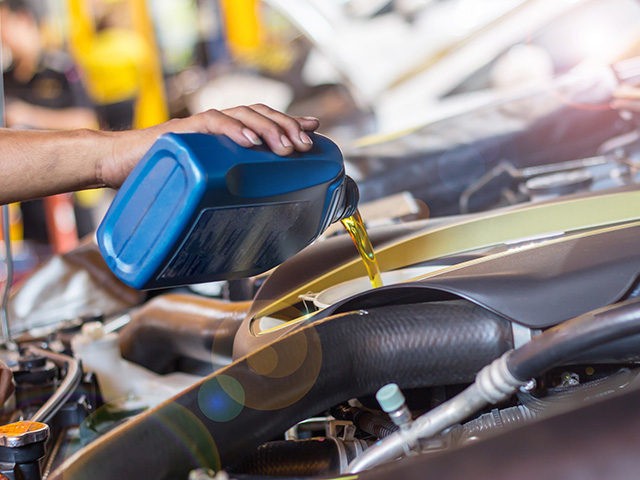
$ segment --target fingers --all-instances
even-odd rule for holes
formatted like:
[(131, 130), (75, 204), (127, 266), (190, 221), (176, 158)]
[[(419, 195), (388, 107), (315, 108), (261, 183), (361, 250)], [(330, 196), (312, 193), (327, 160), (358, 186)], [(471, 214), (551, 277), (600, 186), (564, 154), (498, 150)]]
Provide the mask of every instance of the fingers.
[(314, 131), (318, 129), (320, 125), (319, 119), (315, 117), (306, 116), (304, 117), (295, 117), (303, 129), (307, 131)]
[[(259, 141), (264, 141), (272, 151), (280, 155), (286, 155), (291, 153), (295, 150), (300, 151), (308, 151), (312, 146), (312, 140), (306, 132), (315, 130), (319, 125), (319, 121), (311, 117), (292, 117), (264, 105), (258, 104), (250, 106), (239, 106), (220, 112), (232, 119), (241, 123), (240, 133), (251, 141), (253, 145), (257, 145)], [(232, 131), (239, 126), (235, 125), (231, 130), (223, 132), (235, 140), (237, 133)], [(243, 145), (245, 143), (237, 142)]]
[(175, 119), (159, 126), (162, 131), (184, 132), (191, 131), (216, 134), (224, 134), (240, 145), (248, 148), (265, 143), (273, 152), (279, 155), (287, 155), (297, 151), (307, 151), (313, 147), (312, 140), (307, 133), (316, 130), (319, 126), (319, 120), (313, 117), (293, 117), (261, 104), (247, 106), (240, 106), (227, 109), (221, 111), (213, 109), (182, 119)]
[(319, 124), (318, 120), (312, 117), (292, 117), (262, 104), (256, 104), (249, 107), (249, 108), (272, 121), (283, 129), (284, 133), (295, 146), (303, 151), (308, 149), (312, 143), (311, 139), (305, 131), (312, 131), (318, 128)]
[(248, 148), (262, 144), (262, 140), (256, 131), (239, 120), (221, 111), (212, 109), (189, 118), (200, 122), (192, 129), (199, 132), (226, 135), (241, 146)]

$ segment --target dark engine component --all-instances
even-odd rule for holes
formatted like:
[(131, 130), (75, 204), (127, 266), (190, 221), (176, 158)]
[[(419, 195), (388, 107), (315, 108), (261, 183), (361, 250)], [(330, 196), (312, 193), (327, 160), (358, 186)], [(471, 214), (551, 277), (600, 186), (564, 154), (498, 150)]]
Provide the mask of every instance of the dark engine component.
[(635, 390), (616, 398), (606, 399), (562, 415), (550, 417), (523, 428), (518, 428), (479, 442), (435, 456), (418, 456), (358, 474), (360, 480), (386, 480), (390, 478), (400, 478), (410, 480), (423, 480), (427, 471), (433, 478), (443, 480), (465, 480), (472, 478), (483, 480), (538, 480), (542, 478), (553, 478), (569, 480), (627, 480), (635, 477), (640, 468), (640, 458), (637, 454), (640, 443), (640, 418), (637, 414), (637, 406), (640, 401), (640, 391)]
[(363, 441), (355, 440), (345, 441), (339, 438), (328, 437), (302, 440), (288, 440), (269, 442), (258, 447), (257, 451), (233, 470), (238, 472), (260, 476), (303, 477), (326, 475), (337, 475), (346, 468), (349, 463), (367, 447)]
[[(127, 425), (88, 447), (76, 462), (73, 458), (49, 478), (70, 480), (112, 478), (184, 478), (194, 468), (233, 464), (242, 460), (246, 453), (314, 412), (322, 411), (347, 399), (369, 394), (391, 380), (406, 388), (471, 381), (478, 368), (512, 347), (510, 323), (486, 310), (464, 301), (381, 308), (369, 311), (336, 316), (303, 328), (231, 364), (167, 403), (133, 420)], [(137, 455), (126, 454), (135, 446)]]
[(21, 421), (4, 425), (0, 429), (0, 461), (2, 465), (13, 465), (10, 470), (3, 469), (2, 476), (10, 476), (16, 480), (41, 480), (39, 461), (45, 454), (45, 443), (49, 435), (49, 427), (46, 423), (27, 421)]
[[(120, 347), (123, 357), (158, 373), (166, 373), (178, 370), (181, 362), (192, 360), (199, 362), (201, 369), (208, 373), (230, 362), (234, 337), (250, 306), (250, 302), (227, 302), (186, 294), (166, 294), (154, 298), (131, 314), (131, 321), (120, 333)], [(185, 315), (190, 320), (185, 321)]]

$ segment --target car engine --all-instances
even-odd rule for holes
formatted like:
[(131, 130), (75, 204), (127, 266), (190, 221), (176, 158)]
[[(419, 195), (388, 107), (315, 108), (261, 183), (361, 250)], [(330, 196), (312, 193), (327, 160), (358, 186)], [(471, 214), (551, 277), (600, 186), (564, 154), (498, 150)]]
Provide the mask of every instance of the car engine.
[[(635, 114), (583, 106), (607, 104), (612, 72), (600, 77), (562, 79), (551, 88), (511, 98), (424, 127), (401, 138), (360, 147), (346, 155), (366, 202), (402, 191), (431, 208), (431, 218), (389, 218), (368, 228), (385, 285), (372, 290), (349, 236), (334, 231), (267, 273), (245, 280), (194, 288), (140, 292), (121, 284), (108, 270), (91, 239), (74, 251), (51, 259), (5, 299), (3, 313), (9, 318), (2, 355), (14, 378), (0, 385), (7, 394), (0, 431), (0, 470), (5, 478), (32, 480), (136, 479), (421, 478), (456, 479), (548, 478), (613, 479), (633, 478), (640, 467), (638, 457), (640, 325), (639, 250), (638, 132)], [(472, 137), (462, 133), (478, 125), (486, 127)], [(553, 143), (539, 140), (551, 131)], [(443, 132), (439, 145), (429, 141)]]

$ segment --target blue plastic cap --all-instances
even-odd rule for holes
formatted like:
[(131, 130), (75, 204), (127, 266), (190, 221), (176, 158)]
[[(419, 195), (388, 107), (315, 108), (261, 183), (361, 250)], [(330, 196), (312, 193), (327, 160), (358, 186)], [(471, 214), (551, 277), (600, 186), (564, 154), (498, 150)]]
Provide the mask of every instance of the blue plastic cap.
[(397, 410), (405, 404), (405, 397), (396, 383), (392, 383), (384, 386), (377, 391), (376, 397), (383, 411), (389, 413)]

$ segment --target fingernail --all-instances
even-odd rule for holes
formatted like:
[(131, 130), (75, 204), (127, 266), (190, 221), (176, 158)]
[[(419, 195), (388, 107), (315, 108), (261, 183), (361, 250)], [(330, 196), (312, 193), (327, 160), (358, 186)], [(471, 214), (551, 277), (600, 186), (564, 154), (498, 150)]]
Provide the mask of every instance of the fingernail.
[(281, 141), (282, 145), (286, 148), (289, 148), (293, 146), (291, 142), (287, 136), (286, 135), (282, 135), (281, 137)]
[(304, 132), (301, 132), (299, 136), (302, 143), (309, 145), (312, 145), (313, 143), (312, 139)]
[(306, 120), (319, 122), (319, 119), (317, 117), (307, 116), (303, 116), (302, 118)]
[(241, 130), (243, 134), (254, 146), (262, 145), (262, 140), (258, 137), (256, 133), (249, 129), (245, 128)]

